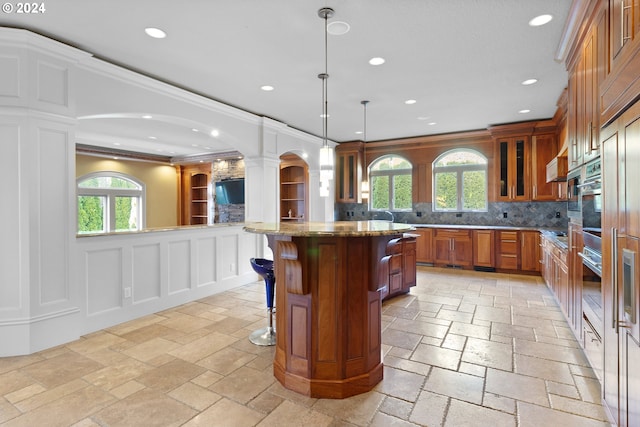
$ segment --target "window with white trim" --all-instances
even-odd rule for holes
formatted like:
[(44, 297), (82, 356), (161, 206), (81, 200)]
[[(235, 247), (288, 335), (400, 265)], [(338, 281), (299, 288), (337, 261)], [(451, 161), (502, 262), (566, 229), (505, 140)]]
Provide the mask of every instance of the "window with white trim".
[(369, 169), (370, 193), (369, 209), (373, 210), (389, 210), (400, 211), (412, 209), (412, 165), (408, 160), (400, 156), (390, 155), (381, 158), (372, 163)]
[(144, 184), (131, 176), (115, 172), (99, 172), (89, 174), (77, 179), (77, 218), (78, 234), (86, 234), (134, 231), (144, 229), (144, 201), (145, 191)]
[(488, 177), (488, 165), (487, 158), (477, 151), (469, 149), (454, 149), (444, 153), (434, 160), (432, 165), (433, 177), (433, 211), (465, 212), (482, 212), (487, 211), (488, 205), (487, 189)]

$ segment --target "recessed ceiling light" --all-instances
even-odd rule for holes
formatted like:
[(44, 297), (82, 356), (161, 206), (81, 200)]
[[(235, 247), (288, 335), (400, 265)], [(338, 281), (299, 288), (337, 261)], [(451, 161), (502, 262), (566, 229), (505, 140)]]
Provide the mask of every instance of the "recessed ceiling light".
[(432, 122), (428, 123), (429, 126), (433, 126), (437, 124), (436, 122)]
[(261, 90), (266, 91), (273, 91), (274, 89), (274, 87), (269, 85), (263, 85), (262, 87), (261, 85)]
[(148, 138), (152, 140), (156, 140), (158, 138), (154, 136), (149, 136)]
[(306, 159), (307, 157), (308, 159), (308, 153), (304, 152), (302, 155), (302, 157)]
[(114, 142), (113, 145), (118, 146), (120, 146), (122, 144), (118, 142)]
[(525, 80), (520, 84), (525, 85), (530, 85), (534, 84), (538, 82), (538, 80), (534, 78), (532, 78), (530, 79)]
[(531, 112), (531, 110), (529, 109), (522, 109), (524, 110), (520, 110), (519, 113), (521, 114), (525, 114)]
[(213, 129), (210, 133), (210, 135), (214, 137), (218, 137), (219, 135), (219, 131), (217, 129)]
[(363, 134), (363, 131), (355, 131), (355, 134), (359, 134), (357, 135)]
[(534, 18), (529, 21), (529, 25), (534, 27), (539, 26), (545, 25), (553, 19), (552, 15), (547, 14), (543, 14)]
[(329, 24), (328, 23), (327, 29), (328, 33), (334, 35), (341, 35), (345, 34), (350, 31), (350, 26), (348, 23), (341, 21), (335, 21)]
[(427, 120), (431, 117), (427, 116), (420, 116), (418, 117), (417, 118), (417, 119), (422, 121)]
[(195, 128), (190, 129), (194, 132), (199, 132), (199, 130)]
[(381, 65), (385, 63), (385, 59), (380, 57), (374, 57), (369, 60), (369, 64), (374, 65)]
[(410, 105), (415, 104), (417, 101), (413, 99), (409, 99), (405, 101), (405, 104)]
[(146, 119), (150, 119), (153, 117), (150, 115), (143, 115), (142, 118)]
[(162, 30), (158, 28), (150, 27), (146, 28), (145, 29), (145, 33), (149, 36), (153, 38), (161, 39), (166, 37), (166, 33)]

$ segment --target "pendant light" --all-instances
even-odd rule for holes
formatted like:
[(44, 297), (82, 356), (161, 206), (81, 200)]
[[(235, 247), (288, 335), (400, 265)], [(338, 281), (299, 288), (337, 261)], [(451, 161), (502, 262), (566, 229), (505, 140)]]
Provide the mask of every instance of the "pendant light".
[(322, 128), (323, 134), (323, 144), (320, 150), (320, 156), (319, 160), (320, 166), (320, 197), (329, 197), (329, 190), (330, 182), (333, 178), (334, 155), (333, 148), (329, 146), (327, 137), (328, 129), (328, 116), (327, 81), (329, 77), (328, 70), (328, 19), (332, 17), (335, 13), (333, 8), (325, 7), (318, 10), (318, 16), (324, 20), (325, 24), (324, 36), (325, 56), (325, 68), (324, 73), (318, 74), (318, 78), (322, 79), (322, 114), (323, 124)]
[(368, 178), (368, 169), (366, 166), (366, 159), (367, 127), (367, 104), (371, 101), (365, 100), (361, 101), (361, 103), (363, 106), (364, 113), (363, 140), (363, 162), (365, 166), (364, 169), (364, 175), (362, 180), (361, 189), (361, 195), (362, 199), (369, 199), (369, 195), (370, 189)]

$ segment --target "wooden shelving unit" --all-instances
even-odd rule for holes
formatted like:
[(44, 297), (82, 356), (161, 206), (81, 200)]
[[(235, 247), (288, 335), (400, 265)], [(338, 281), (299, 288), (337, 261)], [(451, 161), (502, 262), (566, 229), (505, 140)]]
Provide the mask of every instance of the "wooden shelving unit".
[(197, 225), (208, 224), (209, 219), (210, 199), (211, 164), (205, 165), (186, 165), (181, 167), (182, 194), (181, 225)]
[(308, 202), (307, 198), (308, 190), (308, 169), (305, 163), (296, 156), (288, 156), (282, 158), (282, 163), (280, 173), (280, 221), (305, 221), (307, 216)]

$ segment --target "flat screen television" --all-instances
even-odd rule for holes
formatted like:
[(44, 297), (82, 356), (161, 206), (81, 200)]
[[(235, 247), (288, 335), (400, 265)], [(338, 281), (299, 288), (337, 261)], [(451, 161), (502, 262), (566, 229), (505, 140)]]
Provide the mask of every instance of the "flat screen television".
[(216, 203), (221, 205), (232, 204), (244, 204), (245, 193), (244, 190), (244, 178), (240, 178), (238, 179), (229, 179), (216, 182), (215, 187)]

